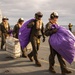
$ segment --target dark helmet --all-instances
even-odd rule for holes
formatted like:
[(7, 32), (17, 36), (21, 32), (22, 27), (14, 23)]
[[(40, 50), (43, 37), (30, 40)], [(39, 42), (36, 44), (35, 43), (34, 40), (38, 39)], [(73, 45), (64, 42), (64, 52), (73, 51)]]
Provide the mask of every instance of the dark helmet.
[(52, 12), (50, 16), (50, 19), (54, 19), (55, 17), (58, 18), (59, 17), (57, 12)]
[(6, 17), (3, 17), (2, 20), (10, 20)]
[(36, 12), (38, 13), (35, 13), (35, 17), (42, 17), (44, 15), (40, 12)]
[(23, 18), (19, 18), (18, 21), (19, 22), (24, 22), (24, 19)]

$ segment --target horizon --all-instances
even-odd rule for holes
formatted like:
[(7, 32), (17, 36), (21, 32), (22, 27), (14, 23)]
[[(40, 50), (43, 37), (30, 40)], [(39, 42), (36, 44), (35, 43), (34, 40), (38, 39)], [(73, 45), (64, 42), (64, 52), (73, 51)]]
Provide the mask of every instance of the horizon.
[(43, 20), (45, 24), (48, 22), (48, 18), (49, 18), (51, 13), (55, 11), (56, 12), (58, 12), (59, 16), (59, 20), (58, 21), (59, 25), (69, 25), (67, 24), (72, 23), (74, 26), (75, 22), (75, 7), (74, 9), (75, 4), (75, 0), (67, 1), (69, 0), (64, 1), (66, 0), (61, 0), (63, 1), (59, 0), (55, 1), (56, 0), (42, 0), (36, 1), (38, 0), (34, 1), (36, 0), (20, 0), (22, 1), (18, 0), (12, 0), (14, 1), (6, 0), (1, 0), (0, 3), (0, 8), (2, 12), (2, 16), (5, 16), (9, 18), (9, 23), (12, 25), (16, 24), (18, 19), (22, 17), (23, 17), (25, 21), (31, 19), (29, 18), (34, 18), (34, 14), (39, 11), (41, 11), (42, 12), (44, 16), (43, 15)]

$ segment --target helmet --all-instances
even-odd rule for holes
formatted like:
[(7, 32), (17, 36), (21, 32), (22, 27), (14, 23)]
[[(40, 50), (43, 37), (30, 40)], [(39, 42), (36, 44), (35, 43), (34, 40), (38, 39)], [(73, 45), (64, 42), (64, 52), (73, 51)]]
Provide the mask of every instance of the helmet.
[(44, 15), (40, 12), (36, 12), (38, 13), (35, 13), (35, 17), (42, 17)]
[(50, 16), (50, 19), (52, 19), (56, 17), (57, 19), (59, 17), (57, 12), (52, 12)]
[(2, 20), (10, 20), (6, 17), (3, 17)]
[(19, 18), (18, 22), (24, 22), (24, 19), (23, 18)]

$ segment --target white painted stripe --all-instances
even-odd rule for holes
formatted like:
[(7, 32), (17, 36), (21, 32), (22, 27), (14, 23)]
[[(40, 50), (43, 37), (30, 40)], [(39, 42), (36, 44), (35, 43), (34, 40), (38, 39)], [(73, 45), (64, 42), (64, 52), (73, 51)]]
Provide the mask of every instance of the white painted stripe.
[(39, 47), (45, 48), (49, 48), (49, 46), (41, 46)]
[[(48, 61), (39, 59), (39, 60), (48, 64), (50, 63)], [(75, 69), (73, 68), (66, 67), (69, 69), (73, 71), (75, 71)], [(60, 65), (56, 64), (54, 65), (60, 67)]]
[[(49, 48), (49, 46), (41, 46), (41, 48)], [(75, 57), (73, 61), (74, 63), (75, 61)]]

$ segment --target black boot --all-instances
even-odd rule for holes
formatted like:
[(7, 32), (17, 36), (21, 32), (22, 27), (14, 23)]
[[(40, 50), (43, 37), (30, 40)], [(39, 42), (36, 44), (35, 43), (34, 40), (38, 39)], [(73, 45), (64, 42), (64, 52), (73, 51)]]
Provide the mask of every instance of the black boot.
[(72, 73), (72, 72), (66, 69), (62, 71), (62, 75), (64, 75)]
[(52, 73), (56, 73), (53, 67), (49, 67), (49, 71)]
[(26, 58), (28, 57), (23, 54), (22, 55), (22, 56), (22, 57)]
[(41, 64), (38, 59), (38, 54), (34, 54), (34, 58), (36, 66), (41, 67)]
[(3, 45), (1, 43), (1, 50), (3, 50)]
[(37, 67), (41, 67), (41, 63), (39, 61), (35, 61), (35, 63)]
[(27, 58), (27, 57), (22, 50), (22, 57)]
[(27, 56), (21, 46), (22, 56), (22, 57), (27, 58)]

